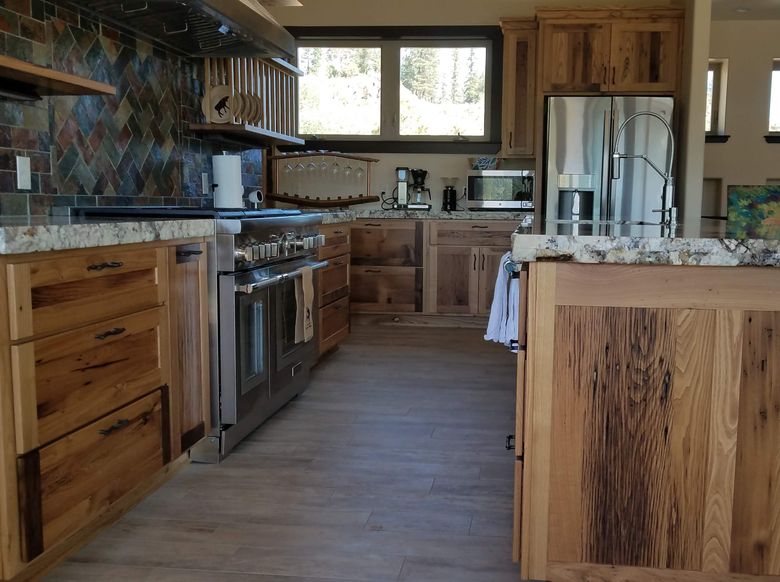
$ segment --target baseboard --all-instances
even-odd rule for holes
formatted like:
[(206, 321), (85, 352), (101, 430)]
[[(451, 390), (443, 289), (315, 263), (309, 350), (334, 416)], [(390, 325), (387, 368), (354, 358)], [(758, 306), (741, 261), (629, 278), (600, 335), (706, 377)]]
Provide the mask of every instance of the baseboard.
[(365, 325), (376, 326), (408, 326), (431, 327), (466, 328), (479, 328), (486, 329), (489, 317), (485, 315), (451, 315), (398, 313), (400, 314), (360, 314), (352, 313), (350, 321), (353, 326), (361, 326)]
[(111, 506), (107, 510), (77, 532), (62, 541), (28, 564), (9, 582), (25, 582), (40, 579), (94, 538), (106, 527), (117, 521), (126, 513), (169, 480), (190, 463), (189, 454), (185, 453), (159, 471), (154, 477), (141, 484)]

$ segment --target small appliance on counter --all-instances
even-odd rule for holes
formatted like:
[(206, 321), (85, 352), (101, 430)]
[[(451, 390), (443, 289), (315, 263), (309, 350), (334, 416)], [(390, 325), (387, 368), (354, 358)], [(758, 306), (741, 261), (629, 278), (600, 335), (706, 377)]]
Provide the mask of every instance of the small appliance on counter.
[(457, 206), (458, 196), (456, 186), (458, 179), (457, 177), (443, 177), (442, 179), (444, 186), (442, 202), (442, 211), (448, 212), (457, 211)]
[(534, 211), (535, 172), (531, 170), (474, 170), (467, 173), (467, 207), (471, 210), (501, 210)]
[(409, 172), (409, 168), (405, 167), (396, 167), (396, 201), (393, 205), (393, 209), (407, 209), (409, 202), (408, 184)]
[(425, 201), (425, 192), (431, 201), (431, 190), (424, 185), (428, 174), (427, 170), (419, 169), (411, 169), (410, 172), (412, 177), (413, 183), (411, 187), (411, 201), (407, 204), (407, 209), (412, 210), (419, 210), (430, 211), (432, 206)]

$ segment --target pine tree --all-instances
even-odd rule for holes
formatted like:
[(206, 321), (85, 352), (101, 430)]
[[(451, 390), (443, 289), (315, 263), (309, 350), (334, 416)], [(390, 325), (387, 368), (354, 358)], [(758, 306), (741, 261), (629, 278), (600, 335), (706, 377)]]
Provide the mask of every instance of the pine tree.
[(439, 55), (435, 48), (408, 48), (405, 52), (401, 65), (401, 84), (419, 98), (432, 102), (437, 102), (438, 95), (436, 93), (439, 75)]
[(464, 85), (464, 102), (470, 104), (478, 103), (482, 98), (484, 94), (484, 87), (485, 81), (484, 76), (484, 72), (477, 72), (476, 65), (475, 51), (472, 47), (469, 52), (468, 65), (468, 75)]
[(463, 103), (463, 92), (458, 82), (459, 74), (459, 62), (460, 50), (454, 48), (452, 62), (452, 71), (450, 93), (450, 101), (454, 104)]

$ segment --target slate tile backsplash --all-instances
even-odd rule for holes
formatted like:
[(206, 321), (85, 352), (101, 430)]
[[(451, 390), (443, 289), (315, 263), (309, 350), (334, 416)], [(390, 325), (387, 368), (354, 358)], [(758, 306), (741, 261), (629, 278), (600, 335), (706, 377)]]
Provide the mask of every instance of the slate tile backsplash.
[[(200, 98), (203, 93), (199, 60), (182, 56), (113, 24), (102, 23), (64, 3), (54, 3), (43, 0), (0, 0), (0, 53), (111, 84), (117, 88), (117, 97), (50, 97), (31, 103), (0, 101), (0, 215), (48, 214), (53, 207), (79, 205), (149, 205), (210, 206), (212, 193), (202, 193), (201, 173), (211, 173), (210, 156), (223, 148), (186, 132), (186, 122), (201, 122)], [(262, 150), (242, 151), (244, 184), (247, 188), (261, 186)], [(15, 186), (16, 155), (31, 157), (32, 190), (19, 191)]]

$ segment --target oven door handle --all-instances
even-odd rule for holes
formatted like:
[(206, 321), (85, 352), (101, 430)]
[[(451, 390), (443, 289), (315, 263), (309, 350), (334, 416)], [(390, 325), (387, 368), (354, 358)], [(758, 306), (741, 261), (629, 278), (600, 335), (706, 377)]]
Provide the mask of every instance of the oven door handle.
[[(290, 273), (286, 273), (274, 276), (270, 278), (254, 283), (235, 286), (235, 293), (249, 294), (274, 286), (286, 280), (293, 279), (301, 276), (301, 270), (297, 270)], [(312, 270), (316, 270), (329, 266), (329, 261), (322, 261), (305, 266), (309, 266)]]

